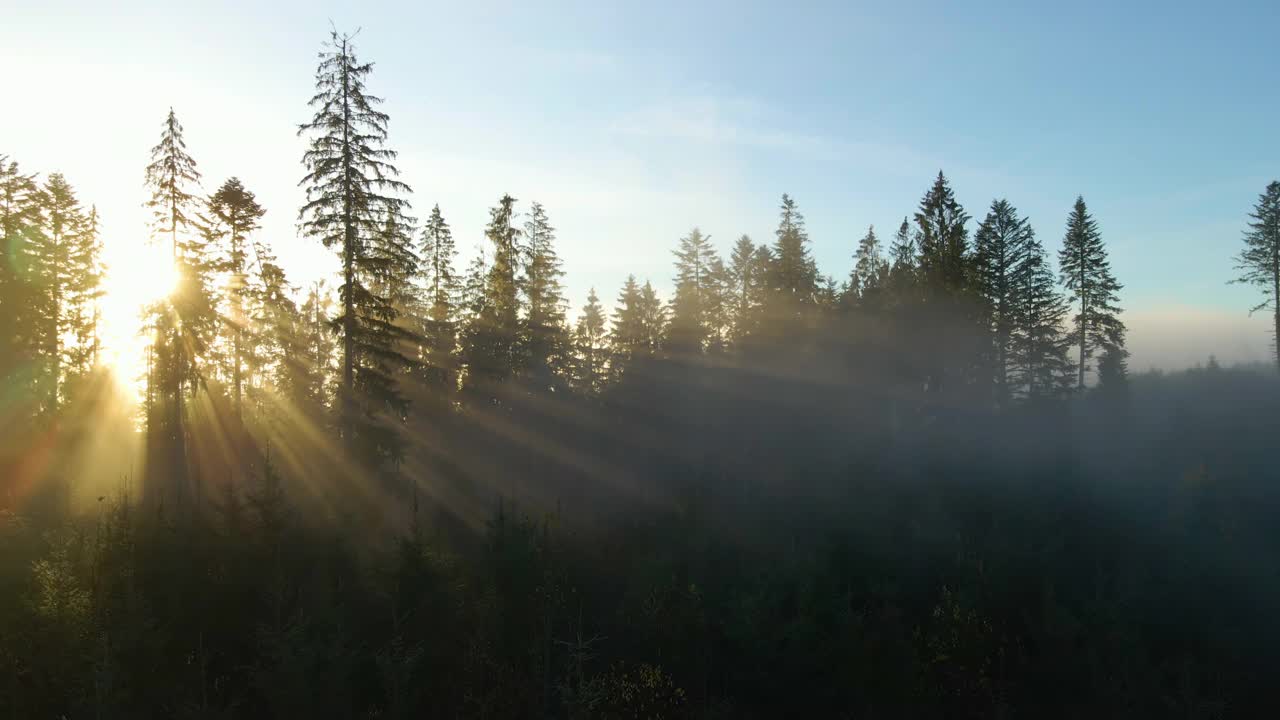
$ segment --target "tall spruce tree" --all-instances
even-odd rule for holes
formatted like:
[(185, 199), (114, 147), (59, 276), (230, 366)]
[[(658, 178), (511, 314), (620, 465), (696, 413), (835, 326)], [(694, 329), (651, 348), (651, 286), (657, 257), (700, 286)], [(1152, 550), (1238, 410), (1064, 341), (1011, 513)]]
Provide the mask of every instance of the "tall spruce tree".
[(918, 233), (919, 266), (926, 282), (933, 288), (953, 295), (964, 291), (968, 286), (970, 278), (968, 235), (966, 224), (970, 218), (955, 198), (954, 192), (940, 170), (933, 186), (923, 199), (915, 217)]
[[(1006, 405), (1011, 396), (1010, 375), (1014, 337), (1026, 297), (1022, 295), (1023, 286), (1014, 281), (1030, 260), (1029, 253), (1034, 234), (1028, 221), (1018, 216), (1016, 209), (1006, 200), (999, 199), (992, 202), (991, 208), (975, 234), (974, 260), (977, 288), (984, 302), (991, 323), (993, 384), (997, 405)], [(1031, 272), (1026, 272), (1028, 280)]]
[(407, 232), (386, 233), (388, 223), (399, 229), (409, 204), (403, 196), (411, 189), (397, 178), (396, 153), (387, 146), (389, 116), (378, 109), (383, 100), (367, 92), (366, 83), (374, 64), (358, 61), (351, 36), (334, 31), (320, 54), (316, 75), (316, 92), (308, 104), (315, 111), (311, 121), (300, 126), (298, 132), (311, 138), (302, 160), (307, 172), (300, 183), (306, 190), (306, 202), (298, 213), (302, 232), (338, 252), (341, 261), (340, 314), (333, 320), (341, 337), (339, 400), (339, 431), (349, 446), (361, 448), (370, 459), (396, 459), (401, 449), (392, 423), (405, 415), (408, 405), (397, 385), (397, 374), (412, 363), (400, 346), (413, 335), (396, 323), (399, 312), (394, 295), (400, 279), (412, 276), (411, 253), (407, 253)]
[(42, 222), (40, 232), (33, 234), (29, 248), (31, 267), (30, 275), (39, 288), (38, 301), (32, 309), (39, 318), (39, 347), (47, 364), (42, 374), (44, 381), (45, 409), (50, 414), (56, 413), (67, 396), (67, 388), (85, 368), (87, 330), (84, 326), (92, 310), (98, 277), (95, 241), (86, 216), (71, 186), (60, 173), (52, 173), (48, 178), (40, 192)]
[(35, 300), (35, 285), (29, 281), (30, 259), (30, 244), (39, 231), (40, 216), (39, 189), (34, 175), (23, 173), (17, 162), (0, 154), (0, 374), (12, 392), (33, 391), (32, 374), (24, 372), (19, 377), (19, 371), (35, 349), (37, 327), (34, 314), (23, 309), (32, 307)]
[(565, 326), (565, 301), (562, 284), (563, 271), (554, 247), (555, 232), (541, 203), (533, 202), (524, 229), (521, 251), (524, 269), (521, 284), (526, 303), (525, 356), (529, 373), (534, 377), (536, 384), (544, 388), (553, 384), (553, 379), (566, 358), (567, 333)]
[(451, 230), (436, 204), (423, 227), (420, 249), (421, 265), (425, 293), (422, 329), (423, 340), (421, 359), (427, 384), (446, 400), (456, 387), (456, 363), (455, 356), (458, 337), (458, 303), (461, 286), (455, 269), (456, 249)]
[(1253, 285), (1261, 291), (1264, 300), (1251, 309), (1251, 314), (1260, 310), (1270, 310), (1272, 315), (1273, 357), (1280, 370), (1280, 182), (1272, 181), (1260, 196), (1250, 215), (1250, 221), (1243, 237), (1245, 248), (1237, 255), (1235, 268), (1241, 273), (1233, 282)]
[(605, 315), (594, 287), (589, 292), (587, 301), (577, 322), (574, 335), (576, 375), (577, 385), (582, 392), (590, 396), (598, 395), (603, 389), (607, 370), (606, 323)]
[(708, 237), (695, 227), (680, 241), (679, 248), (675, 251), (676, 263), (675, 291), (671, 304), (671, 316), (667, 339), (667, 347), (673, 354), (686, 356), (703, 352), (713, 332), (713, 315), (719, 280), (716, 270), (719, 259)]
[(764, 301), (766, 267), (760, 261), (760, 249), (754, 244), (749, 236), (744, 234), (735, 242), (727, 269), (726, 287), (727, 313), (729, 324), (728, 342), (738, 348), (754, 331), (759, 321), (759, 313)]
[(145, 170), (145, 184), (151, 195), (146, 204), (152, 212), (153, 238), (162, 245), (154, 250), (169, 254), (178, 283), (170, 296), (159, 301), (153, 311), (154, 334), (152, 360), (148, 381), (149, 388), (148, 437), (156, 464), (149, 464), (149, 470), (167, 474), (167, 485), (153, 488), (161, 499), (171, 500), (180, 508), (192, 499), (193, 488), (188, 485), (185, 388), (197, 383), (196, 356), (205, 343), (203, 335), (211, 315), (206, 302), (202, 258), (197, 256), (199, 221), (196, 191), (201, 177), (195, 161), (187, 151), (183, 129), (171, 107), (163, 126), (160, 142), (151, 149), (151, 162)]
[(1092, 218), (1082, 197), (1078, 197), (1068, 218), (1066, 234), (1059, 255), (1059, 262), (1063, 285), (1070, 291), (1077, 312), (1073, 320), (1074, 330), (1074, 344), (1078, 347), (1077, 388), (1084, 390), (1089, 362), (1099, 350), (1124, 346), (1125, 327), (1119, 318), (1118, 291), (1123, 287), (1112, 275), (1108, 258), (1096, 221)]
[(880, 292), (888, 279), (891, 264), (885, 259), (882, 244), (875, 232), (874, 226), (870, 226), (867, 232), (859, 242), (854, 257), (854, 265), (846, 289), (846, 299), (862, 301), (869, 301)]
[(970, 217), (958, 202), (943, 173), (939, 172), (934, 184), (922, 199), (915, 217), (916, 231), (915, 241), (918, 248), (917, 275), (922, 303), (920, 318), (921, 344), (918, 349), (925, 372), (926, 389), (933, 394), (944, 392), (954, 397), (958, 394), (984, 394), (991, 375), (985, 369), (989, 352), (985, 314), (976, 287), (966, 225)]
[(250, 284), (250, 235), (258, 229), (265, 210), (256, 200), (255, 194), (246, 189), (238, 178), (231, 177), (207, 200), (207, 211), (216, 251), (214, 266), (226, 279), (226, 306), (221, 315), (225, 334), (230, 346), (227, 355), (228, 373), (232, 390), (233, 405), (238, 418), (243, 416), (243, 392), (246, 357), (250, 350), (249, 327), (245, 304)]
[[(487, 267), (482, 257), (469, 269), (468, 284), (470, 317), (466, 334), (467, 383), (471, 391), (480, 393), (485, 402), (492, 403), (499, 399), (499, 386), (514, 377), (522, 368), (520, 352), (520, 312), (521, 306), (518, 283), (520, 230), (513, 226), (516, 199), (505, 194), (496, 206), (490, 209), (490, 221), (485, 231), (492, 254)], [(484, 272), (482, 278), (475, 277), (474, 272)], [(477, 281), (482, 281), (481, 287), (473, 287)]]
[(81, 314), (76, 320), (78, 349), (74, 362), (80, 374), (84, 374), (97, 367), (101, 356), (101, 312), (100, 301), (104, 294), (102, 286), (106, 270), (103, 254), (103, 246), (99, 228), (99, 218), (96, 205), (92, 205), (84, 223), (82, 241), (86, 268), (81, 289), (82, 300), (77, 309)]
[(774, 299), (786, 306), (785, 312), (793, 314), (815, 302), (819, 284), (818, 272), (808, 247), (809, 241), (803, 216), (794, 200), (785, 193), (781, 202), (778, 227), (775, 232), (771, 273), (771, 287), (778, 297)]
[(630, 365), (633, 359), (645, 355), (648, 351), (645, 324), (642, 314), (642, 294), (634, 274), (628, 276), (618, 297), (612, 320), (612, 326), (609, 332), (609, 342), (612, 352), (612, 357), (610, 362), (611, 372), (615, 380), (621, 377)]
[(1057, 290), (1055, 278), (1045, 250), (1028, 226), (1021, 242), (1020, 256), (1008, 279), (1012, 288), (1010, 307), (1013, 333), (1007, 349), (1014, 383), (1021, 397), (1034, 403), (1062, 396), (1070, 387), (1073, 379), (1074, 363), (1069, 359), (1070, 338), (1066, 333), (1066, 322), (1069, 311), (1067, 300)]

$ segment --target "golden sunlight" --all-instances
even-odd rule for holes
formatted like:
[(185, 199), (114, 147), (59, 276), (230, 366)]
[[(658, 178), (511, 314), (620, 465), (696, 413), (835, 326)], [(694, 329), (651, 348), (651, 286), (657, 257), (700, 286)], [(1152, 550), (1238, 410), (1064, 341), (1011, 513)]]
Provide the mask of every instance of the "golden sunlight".
[(169, 295), (175, 287), (177, 275), (168, 253), (146, 243), (106, 242), (103, 249), (107, 267), (103, 285), (104, 292), (100, 302), (101, 315), (100, 324), (103, 346), (103, 362), (111, 367), (118, 381), (137, 399), (141, 382), (145, 380), (147, 356), (150, 339), (143, 331), (147, 307)]

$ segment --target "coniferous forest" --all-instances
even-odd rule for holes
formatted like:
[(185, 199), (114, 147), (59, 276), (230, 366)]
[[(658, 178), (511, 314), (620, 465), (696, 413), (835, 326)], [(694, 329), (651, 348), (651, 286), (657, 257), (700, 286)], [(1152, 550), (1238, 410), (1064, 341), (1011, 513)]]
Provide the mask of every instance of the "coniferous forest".
[[(336, 30), (320, 50), (309, 107), (299, 109), (301, 207), (263, 207), (249, 179), (201, 176), (199, 119), (170, 110), (129, 178), (145, 182), (152, 254), (173, 267), (174, 285), (142, 309), (138, 377), (112, 372), (102, 340), (104, 259), (98, 209), (60, 173), (21, 165), (21, 138), (5, 138), (0, 170), (0, 717), (11, 718), (1253, 718), (1280, 712), (1280, 471), (1280, 368), (1205, 365), (1181, 372), (1129, 372), (1123, 283), (1108, 263), (1107, 221), (1083, 197), (1063, 198), (1061, 217), (1033, 226), (1011, 197), (962, 208), (945, 173), (921, 178), (921, 197), (896, 226), (850, 240), (846, 268), (819, 268), (812, 257), (802, 198), (780, 195), (774, 236), (715, 242), (704, 228), (673, 239), (671, 278), (627, 277), (620, 288), (593, 288), (584, 307), (569, 308), (552, 206), (495, 191), (480, 254), (463, 264), (447, 208), (414, 194), (398, 173), (395, 123), (382, 109), (375, 66)], [(1247, 283), (1280, 335), (1280, 182), (1270, 183), (1240, 222), (1244, 239), (1220, 244)], [(298, 232), (335, 262), (335, 281), (297, 284), (259, 226), (265, 213), (295, 215)]]

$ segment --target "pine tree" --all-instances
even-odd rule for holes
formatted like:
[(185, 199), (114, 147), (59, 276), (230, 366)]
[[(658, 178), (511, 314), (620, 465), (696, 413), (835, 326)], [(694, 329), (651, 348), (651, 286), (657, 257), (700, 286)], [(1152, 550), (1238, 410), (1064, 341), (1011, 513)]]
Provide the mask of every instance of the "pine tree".
[(297, 326), (297, 354), (289, 357), (286, 369), (290, 378), (287, 384), (292, 391), (295, 406), (302, 408), (307, 416), (316, 417), (327, 407), (330, 395), (330, 384), (336, 350), (334, 335), (337, 328), (332, 319), (332, 301), (324, 281), (316, 281), (309, 286)]
[(1068, 219), (1066, 235), (1059, 256), (1059, 262), (1063, 284), (1070, 292), (1078, 311), (1073, 320), (1075, 344), (1078, 348), (1078, 389), (1083, 390), (1090, 360), (1098, 349), (1105, 351), (1111, 347), (1123, 347), (1125, 328), (1119, 318), (1118, 291), (1123, 288), (1112, 275), (1106, 251), (1096, 222), (1090, 215), (1082, 197), (1078, 197)]
[(965, 225), (970, 218), (954, 197), (954, 193), (941, 170), (931, 190), (926, 194), (915, 217), (918, 231), (919, 265), (925, 280), (933, 288), (953, 294), (963, 291), (968, 285), (969, 277), (968, 234)]
[(217, 271), (225, 275), (227, 284), (226, 307), (222, 319), (230, 344), (229, 354), (230, 376), (235, 411), (238, 418), (243, 416), (243, 391), (246, 356), (250, 349), (248, 319), (245, 306), (245, 297), (249, 290), (249, 236), (258, 229), (266, 210), (257, 203), (255, 195), (246, 189), (238, 178), (231, 177), (206, 201), (211, 231), (217, 254), (214, 265)]
[(785, 305), (784, 312), (791, 314), (798, 313), (800, 309), (815, 303), (818, 289), (818, 273), (808, 247), (809, 241), (803, 216), (792, 198), (784, 193), (780, 210), (780, 217), (773, 247), (773, 260), (771, 270), (771, 288), (777, 296), (774, 300)]
[(0, 154), (0, 375), (13, 391), (23, 387), (30, 390), (28, 375), (19, 378), (19, 368), (35, 349), (37, 328), (34, 315), (22, 310), (32, 306), (35, 301), (34, 286), (26, 275), (30, 266), (29, 245), (39, 231), (40, 214), (39, 191), (34, 175), (24, 174), (17, 163)]
[[(299, 127), (299, 135), (310, 134), (310, 142), (302, 160), (307, 172), (300, 184), (306, 187), (307, 200), (299, 213), (302, 232), (339, 253), (341, 259), (340, 314), (337, 319), (341, 340), (339, 403), (339, 430), (347, 445), (362, 447), (369, 458), (397, 458), (400, 449), (396, 434), (382, 418), (403, 419), (408, 405), (397, 387), (396, 374), (411, 364), (398, 345), (413, 336), (396, 324), (398, 312), (394, 295), (400, 277), (408, 278), (413, 271), (405, 233), (386, 234), (388, 222), (398, 229), (409, 203), (402, 197), (410, 188), (397, 179), (396, 152), (386, 147), (389, 116), (377, 109), (383, 100), (366, 92), (366, 81), (374, 65), (358, 61), (351, 36), (334, 32), (322, 52), (316, 74), (316, 93), (308, 104), (315, 110), (311, 121)], [(385, 294), (374, 292), (380, 285)]]
[(699, 354), (704, 351), (713, 331), (713, 312), (719, 279), (716, 275), (717, 255), (708, 237), (695, 227), (680, 242), (679, 248), (675, 251), (676, 263), (675, 293), (671, 303), (671, 317), (667, 340), (668, 349), (678, 355)]
[[(492, 259), (486, 268), (483, 259), (478, 259), (479, 265), (474, 263), (468, 280), (470, 320), (467, 335), (466, 352), (468, 384), (472, 390), (481, 392), (490, 403), (497, 400), (498, 386), (515, 376), (520, 370), (520, 303), (517, 275), (519, 263), (518, 229), (513, 226), (515, 199), (505, 194), (496, 206), (490, 210), (490, 221), (485, 232), (492, 248)], [(482, 287), (476, 289), (474, 271), (484, 271)]]
[(916, 276), (921, 301), (920, 330), (923, 343), (919, 348), (925, 373), (926, 387), (930, 393), (984, 395), (991, 376), (986, 368), (988, 351), (987, 322), (976, 287), (966, 225), (970, 217), (958, 202), (943, 173), (939, 172), (934, 184), (925, 195), (915, 216), (918, 255)]
[(609, 343), (612, 350), (610, 365), (614, 381), (620, 378), (626, 371), (633, 359), (647, 354), (648, 350), (645, 323), (642, 313), (642, 297), (641, 290), (634, 275), (629, 275), (618, 297), (612, 320), (612, 325), (609, 335)]
[(288, 281), (285, 271), (267, 245), (256, 238), (251, 242), (253, 270), (246, 289), (246, 322), (248, 329), (249, 392), (255, 392), (266, 387), (274, 387), (293, 397), (302, 397), (306, 392), (304, 386), (293, 386), (297, 376), (290, 369), (293, 358), (305, 355), (310, 345), (304, 320), (294, 299), (295, 289)]
[(594, 288), (589, 291), (587, 303), (578, 319), (574, 336), (577, 372), (575, 373), (578, 386), (583, 393), (592, 396), (598, 395), (603, 388), (607, 370), (606, 326), (605, 316)]
[(78, 350), (72, 362), (79, 374), (85, 374), (97, 367), (100, 360), (101, 343), (100, 320), (101, 322), (100, 301), (103, 295), (102, 284), (106, 269), (103, 259), (103, 248), (100, 234), (98, 213), (96, 206), (91, 206), (82, 231), (82, 238), (85, 267), (82, 284), (78, 291), (82, 294), (75, 325)]
[(565, 327), (565, 302), (561, 280), (564, 274), (554, 247), (555, 232), (542, 205), (534, 201), (524, 227), (522, 253), (525, 271), (521, 281), (527, 309), (525, 337), (525, 356), (529, 372), (538, 379), (536, 383), (544, 388), (551, 385), (558, 366), (562, 364), (566, 354), (567, 335)]
[(1278, 370), (1280, 367), (1280, 182), (1272, 181), (1264, 190), (1250, 215), (1249, 227), (1244, 234), (1245, 248), (1237, 255), (1235, 268), (1242, 273), (1233, 282), (1253, 285), (1263, 293), (1264, 301), (1251, 308), (1251, 313), (1268, 309), (1272, 312), (1273, 351)]
[(997, 405), (1005, 405), (1011, 397), (1010, 370), (1015, 330), (1026, 299), (1021, 293), (1023, 287), (1015, 282), (1015, 276), (1025, 269), (1028, 280), (1032, 273), (1027, 263), (1031, 261), (1029, 244), (1033, 242), (1034, 234), (1028, 220), (1019, 217), (1015, 208), (1005, 199), (994, 200), (988, 213), (975, 234), (974, 260), (977, 289), (985, 304), (991, 325), (992, 349), (992, 364)]
[(458, 309), (456, 305), (461, 288), (454, 266), (457, 253), (451, 231), (437, 204), (423, 228), (420, 250), (425, 291), (425, 315), (422, 326), (423, 344), (421, 359), (424, 365), (426, 382), (444, 397), (448, 397), (456, 387), (456, 368), (455, 355), (458, 338)]
[(854, 256), (855, 261), (847, 286), (846, 295), (849, 299), (860, 300), (871, 300), (882, 288), (888, 279), (890, 265), (884, 257), (882, 245), (875, 231), (874, 226), (870, 226), (865, 236), (860, 240)]
[[(1123, 411), (1129, 396), (1129, 385), (1127, 363), (1128, 351), (1122, 346), (1110, 345), (1105, 347), (1098, 361), (1098, 382), (1094, 389), (1097, 397), (1107, 404), (1113, 413)], [(1211, 357), (1211, 368), (1217, 362)]]
[(178, 282), (173, 292), (154, 309), (153, 360), (148, 382), (151, 400), (148, 416), (148, 440), (164, 460), (148, 467), (168, 474), (169, 486), (163, 494), (181, 507), (191, 498), (187, 477), (185, 388), (198, 382), (195, 357), (205, 344), (203, 335), (210, 317), (204, 280), (201, 275), (203, 258), (197, 257), (198, 206), (193, 189), (199, 184), (200, 176), (195, 161), (187, 152), (182, 127), (171, 107), (165, 122), (160, 141), (151, 151), (151, 162), (145, 170), (145, 182), (152, 195), (146, 204), (152, 210), (154, 238), (165, 244), (170, 257)]
[(731, 253), (727, 274), (726, 292), (729, 327), (728, 340), (732, 346), (739, 347), (754, 331), (759, 320), (759, 311), (764, 301), (765, 275), (767, 268), (761, 267), (759, 249), (745, 233), (737, 240)]
[(656, 356), (668, 332), (669, 320), (665, 307), (650, 282), (647, 280), (641, 291), (638, 314), (640, 318), (644, 347), (648, 356)]
[[(48, 366), (44, 376), (46, 412), (54, 415), (66, 398), (68, 385), (85, 370), (86, 347), (82, 340), (88, 333), (84, 327), (94, 299), (97, 282), (96, 240), (92, 235), (85, 215), (71, 186), (61, 174), (54, 173), (49, 176), (40, 193), (42, 222), (40, 232), (33, 234), (30, 246), (31, 276), (40, 290), (34, 311), (39, 318), (39, 346)], [(78, 343), (68, 344), (65, 338), (76, 337)]]
[(1065, 298), (1057, 292), (1055, 278), (1045, 250), (1028, 226), (1021, 241), (1020, 257), (1008, 278), (1012, 290), (1009, 305), (1013, 332), (1007, 350), (1014, 383), (1022, 397), (1033, 403), (1062, 396), (1070, 387), (1075, 366), (1069, 358), (1070, 339), (1065, 332), (1069, 307)]
[(704, 348), (710, 354), (724, 353), (729, 347), (732, 328), (732, 311), (734, 307), (733, 282), (729, 270), (717, 253), (711, 259), (708, 278), (706, 314), (707, 320), (707, 337)]

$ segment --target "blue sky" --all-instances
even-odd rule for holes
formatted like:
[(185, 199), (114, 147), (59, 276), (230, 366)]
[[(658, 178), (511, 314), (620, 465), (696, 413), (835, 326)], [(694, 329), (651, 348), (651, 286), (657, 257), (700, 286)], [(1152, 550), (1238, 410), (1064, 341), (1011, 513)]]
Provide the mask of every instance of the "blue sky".
[(1263, 359), (1269, 344), (1264, 318), (1246, 316), (1255, 292), (1228, 284), (1247, 212), (1266, 183), (1280, 176), (1277, 8), (1275, 3), (854, 3), (473, 3), (37, 3), (0, 0), (0, 54), (5, 66), (0, 148), (31, 170), (61, 170), (102, 213), (108, 243), (141, 243), (146, 235), (141, 172), (169, 105), (175, 106), (209, 189), (237, 174), (269, 209), (264, 231), (299, 280), (325, 273), (333, 259), (295, 231), (302, 144), (293, 131), (306, 117), (316, 52), (331, 25), (360, 31), (360, 54), (377, 63), (370, 89), (386, 98), (392, 137), (419, 216), (439, 202), (465, 254), (481, 243), (488, 208), (503, 192), (544, 203), (558, 228), (572, 304), (580, 307), (590, 285), (610, 304), (628, 271), (668, 288), (672, 247), (695, 224), (725, 249), (740, 233), (770, 239), (780, 193), (795, 195), (805, 213), (821, 271), (843, 278), (856, 240), (871, 223), (887, 235), (911, 211), (940, 168), (977, 223), (994, 197), (1006, 197), (1030, 218), (1047, 247), (1056, 251), (1071, 202), (1083, 193), (1100, 224), (1124, 288), (1135, 368), (1184, 366), (1215, 352), (1226, 362)]

